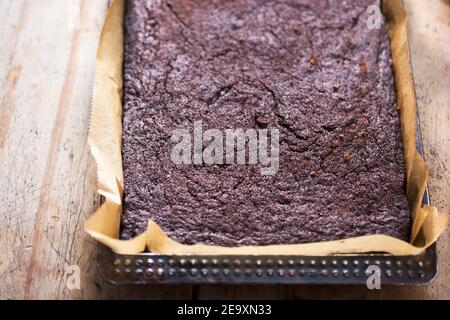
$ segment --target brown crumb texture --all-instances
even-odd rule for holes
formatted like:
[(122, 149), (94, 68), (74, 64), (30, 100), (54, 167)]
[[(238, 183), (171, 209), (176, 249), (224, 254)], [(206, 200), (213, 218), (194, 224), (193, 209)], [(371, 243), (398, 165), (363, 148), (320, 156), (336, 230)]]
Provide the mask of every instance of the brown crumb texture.
[[(154, 1), (128, 0), (125, 22), (125, 45), (123, 139), (124, 201), (121, 230), (121, 239), (129, 239), (145, 230), (149, 219), (156, 221), (171, 238), (186, 244), (202, 243), (229, 246), (305, 243), (373, 234), (383, 234), (409, 240), (411, 218), (404, 190), (405, 172), (388, 34), (384, 25), (378, 30), (371, 30), (366, 26), (367, 8), (374, 0), (333, 1), (319, 0)], [(202, 120), (204, 129), (251, 128), (280, 129), (280, 168), (274, 176), (261, 176), (259, 165), (174, 165), (170, 159), (172, 130), (183, 128), (191, 130), (196, 120)]]

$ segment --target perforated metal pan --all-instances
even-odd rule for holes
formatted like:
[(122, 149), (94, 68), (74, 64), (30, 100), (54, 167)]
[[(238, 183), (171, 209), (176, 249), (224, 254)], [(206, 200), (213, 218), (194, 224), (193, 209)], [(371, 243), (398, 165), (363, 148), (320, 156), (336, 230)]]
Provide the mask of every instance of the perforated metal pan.
[[(104, 278), (112, 284), (210, 284), (214, 283), (231, 284), (366, 284), (369, 274), (365, 273), (369, 266), (379, 266), (381, 271), (381, 284), (386, 285), (426, 285), (432, 282), (437, 275), (437, 261), (435, 244), (418, 256), (395, 256), (383, 254), (340, 255), (334, 256), (184, 256), (173, 256), (150, 253), (145, 253), (133, 255), (124, 255), (113, 253), (110, 249), (102, 248), (98, 260), (99, 267)], [(428, 194), (424, 198), (424, 203), (428, 203)]]
[[(104, 246), (99, 254), (98, 264), (103, 277), (112, 284), (211, 284), (215, 283), (230, 284), (366, 284), (369, 274), (365, 272), (369, 266), (379, 266), (381, 273), (381, 284), (386, 285), (411, 285), (416, 286), (430, 284), (436, 277), (438, 272), (437, 265), (436, 246), (432, 245), (420, 256), (396, 256), (384, 254), (368, 254), (324, 256), (181, 256), (146, 253), (131, 255), (123, 255), (115, 253)], [(423, 155), (420, 131), (420, 123), (418, 122), (416, 139), (418, 151)], [(421, 203), (430, 204), (427, 189)]]
[[(107, 281), (113, 284), (227, 284), (366, 284), (368, 277), (367, 268), (374, 265), (380, 267), (382, 285), (403, 285), (418, 286), (430, 284), (438, 275), (436, 246), (432, 245), (423, 254), (416, 256), (396, 256), (378, 253), (368, 254), (325, 256), (189, 256), (164, 255), (147, 253), (131, 255), (124, 255), (115, 253), (103, 246), (98, 256), (98, 265), (100, 272)], [(422, 142), (420, 131), (420, 122), (417, 118), (417, 126), (416, 139), (418, 152), (423, 155)], [(430, 204), (427, 188), (422, 201), (423, 204)]]

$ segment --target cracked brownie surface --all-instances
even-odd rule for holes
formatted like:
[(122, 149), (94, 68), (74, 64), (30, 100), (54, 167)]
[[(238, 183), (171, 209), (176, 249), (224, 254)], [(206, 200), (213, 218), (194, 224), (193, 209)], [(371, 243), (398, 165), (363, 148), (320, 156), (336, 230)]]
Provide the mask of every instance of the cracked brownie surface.
[[(171, 238), (186, 244), (202, 243), (230, 246), (304, 243), (373, 234), (385, 234), (405, 240), (409, 239), (411, 219), (404, 189), (405, 173), (388, 34), (385, 28), (370, 30), (367, 26), (367, 8), (374, 0), (334, 2), (325, 0), (233, 1), (156, 1), (128, 0), (125, 21), (125, 50), (123, 136), (124, 204), (120, 238), (128, 239), (145, 231), (149, 219), (156, 221)], [(257, 128), (260, 116), (268, 122), (268, 129), (280, 129), (280, 168), (274, 176), (261, 176), (259, 165), (174, 165), (171, 160), (171, 135), (175, 129), (192, 129), (194, 121), (202, 120), (204, 129)]]

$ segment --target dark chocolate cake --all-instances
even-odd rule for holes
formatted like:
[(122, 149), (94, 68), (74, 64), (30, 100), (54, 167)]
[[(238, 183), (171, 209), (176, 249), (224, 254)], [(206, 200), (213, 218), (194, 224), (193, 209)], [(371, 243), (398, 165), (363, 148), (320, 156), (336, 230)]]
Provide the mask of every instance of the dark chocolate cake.
[[(125, 47), (123, 136), (124, 204), (120, 238), (128, 239), (145, 231), (149, 218), (157, 222), (170, 237), (185, 244), (203, 243), (230, 246), (304, 243), (374, 234), (385, 234), (405, 240), (409, 238), (411, 219), (404, 188), (405, 172), (388, 34), (385, 25), (371, 30), (367, 25), (367, 8), (374, 0), (333, 1), (321, 0), (281, 0), (277, 1), (237, 0), (154, 1), (128, 0), (125, 21)], [(175, 129), (192, 130), (195, 121), (202, 121), (204, 129), (263, 128), (279, 130), (279, 168), (275, 175), (261, 175), (261, 165), (193, 164), (174, 164), (171, 159), (172, 135)]]

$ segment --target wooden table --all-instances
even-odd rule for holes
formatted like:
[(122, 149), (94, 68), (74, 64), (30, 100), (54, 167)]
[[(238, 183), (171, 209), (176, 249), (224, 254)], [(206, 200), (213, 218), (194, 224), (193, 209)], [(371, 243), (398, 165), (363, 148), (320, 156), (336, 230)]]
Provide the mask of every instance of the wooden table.
[[(0, 196), (0, 298), (22, 299), (129, 298), (420, 298), (450, 298), (450, 255), (448, 244), (450, 233), (449, 228), (438, 242), (440, 275), (433, 285), (425, 288), (384, 288), (380, 291), (370, 291), (362, 287), (324, 286), (195, 286), (114, 287), (103, 282), (96, 269), (96, 255), (100, 247), (83, 232), (83, 223), (100, 203), (100, 199), (96, 194), (96, 168), (86, 143), (96, 47), (107, 7), (108, 0), (1, 0), (0, 5), (1, 28), (0, 36), (0, 183), (3, 187)], [(430, 171), (430, 190), (432, 203), (443, 211), (450, 211), (450, 9), (446, 0), (407, 0), (410, 21), (413, 66), (426, 156)], [(81, 290), (69, 290), (67, 284), (72, 271), (68, 266), (77, 265), (81, 268)]]

